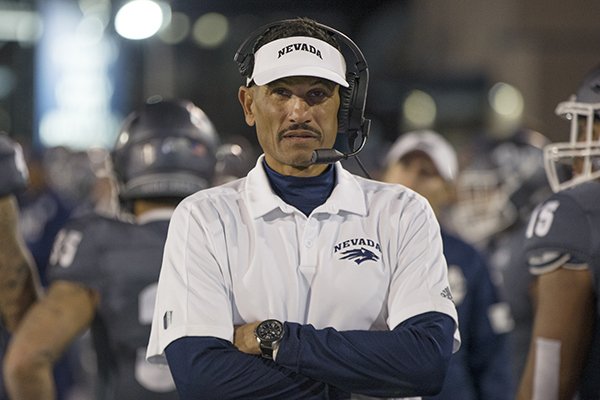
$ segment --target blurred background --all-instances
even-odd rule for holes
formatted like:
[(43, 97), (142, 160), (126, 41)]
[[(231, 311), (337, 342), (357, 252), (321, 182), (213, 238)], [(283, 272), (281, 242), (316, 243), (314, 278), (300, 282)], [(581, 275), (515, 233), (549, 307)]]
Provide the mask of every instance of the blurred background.
[(225, 141), (240, 137), (255, 145), (254, 131), (245, 125), (237, 99), (237, 88), (242, 82), (232, 58), (237, 48), (248, 34), (262, 24), (287, 17), (308, 16), (350, 35), (368, 59), (371, 76), (366, 113), (373, 121), (372, 135), (363, 157), (368, 165), (370, 153), (406, 130), (424, 127), (438, 130), (459, 146), (481, 135), (502, 136), (523, 125), (553, 139), (565, 136), (567, 127), (554, 114), (554, 105), (570, 96), (584, 73), (600, 61), (600, 3), (596, 0), (551, 1), (545, 0), (447, 0), (372, 0), (316, 1), (216, 0), (158, 1), (142, 0), (0, 0), (0, 129), (37, 149), (60, 146), (76, 150), (112, 146), (122, 118), (150, 95), (189, 98), (206, 111)]

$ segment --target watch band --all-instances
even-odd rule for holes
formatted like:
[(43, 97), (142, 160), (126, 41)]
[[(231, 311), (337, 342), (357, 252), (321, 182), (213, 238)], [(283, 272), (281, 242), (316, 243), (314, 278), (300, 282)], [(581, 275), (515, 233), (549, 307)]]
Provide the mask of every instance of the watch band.
[(265, 358), (272, 359), (274, 358), (274, 353), (276, 349), (277, 346), (278, 348), (278, 342), (273, 344), (276, 347), (269, 346), (263, 343), (259, 342), (259, 346), (261, 351), (261, 355)]

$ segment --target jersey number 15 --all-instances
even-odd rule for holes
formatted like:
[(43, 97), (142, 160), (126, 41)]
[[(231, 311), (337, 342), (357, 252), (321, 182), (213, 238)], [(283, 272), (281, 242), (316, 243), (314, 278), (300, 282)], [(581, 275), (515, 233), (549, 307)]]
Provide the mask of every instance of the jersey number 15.
[(526, 238), (530, 238), (534, 235), (539, 237), (543, 237), (547, 235), (550, 229), (554, 219), (554, 214), (559, 206), (559, 201), (555, 200), (552, 200), (537, 206), (532, 213), (526, 232)]

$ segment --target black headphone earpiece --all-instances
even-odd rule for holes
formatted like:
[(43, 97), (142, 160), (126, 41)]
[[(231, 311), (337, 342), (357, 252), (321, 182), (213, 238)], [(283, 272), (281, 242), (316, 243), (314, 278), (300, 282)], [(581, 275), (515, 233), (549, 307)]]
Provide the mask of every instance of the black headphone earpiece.
[[(362, 52), (352, 40), (344, 34), (323, 24), (317, 23), (318, 26), (332, 36), (340, 45), (344, 45), (352, 54), (353, 62), (348, 62), (348, 57), (345, 57), (347, 70), (346, 79), (349, 85), (347, 88), (340, 86), (340, 107), (338, 113), (338, 139), (336, 143), (342, 143), (342, 149), (318, 149), (313, 157), (315, 163), (333, 162), (354, 156), (360, 152), (364, 146), (368, 137), (370, 128), (370, 120), (364, 118), (364, 114), (369, 78), (368, 66)], [(254, 48), (258, 39), (273, 27), (293, 21), (294, 20), (281, 20), (263, 26), (252, 32), (235, 53), (234, 60), (237, 64), (240, 74), (245, 78), (251, 77), (254, 65)], [(319, 157), (319, 150), (323, 153), (329, 151), (328, 155), (324, 157)], [(355, 145), (356, 139), (360, 136), (360, 143)], [(338, 140), (343, 138), (347, 140)]]
[(263, 26), (257, 29), (250, 34), (239, 47), (234, 56), (234, 61), (237, 63), (239, 72), (243, 78), (248, 78), (252, 76), (254, 65), (254, 55), (256, 43), (261, 36), (265, 34), (273, 27), (281, 24), (285, 20), (271, 23)]
[(356, 84), (353, 78), (352, 74), (347, 74), (346, 78), (348, 83), (349, 83), (349, 87), (345, 88), (340, 86), (340, 106), (338, 114), (338, 132), (346, 132), (350, 125), (350, 120), (351, 110), (350, 110), (352, 103), (354, 95), (354, 91)]
[(254, 63), (254, 55), (253, 53), (249, 53), (244, 55), (243, 60), (241, 60), (238, 64), (238, 68), (239, 72), (243, 77), (247, 77), (251, 76)]

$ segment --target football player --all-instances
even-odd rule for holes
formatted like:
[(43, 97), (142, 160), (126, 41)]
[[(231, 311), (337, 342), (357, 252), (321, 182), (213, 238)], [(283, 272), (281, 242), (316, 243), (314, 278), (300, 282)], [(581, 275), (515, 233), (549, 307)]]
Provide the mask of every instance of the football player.
[[(533, 212), (525, 234), (529, 269), (536, 277), (536, 309), (531, 342), (526, 367), (520, 383), (518, 399), (573, 399), (576, 394), (582, 399), (600, 398), (597, 334), (598, 318), (598, 287), (600, 276), (600, 152), (600, 67), (596, 67), (585, 77), (575, 96), (557, 106), (556, 113), (567, 118), (571, 125), (569, 141), (546, 145), (544, 156), (546, 171), (551, 186), (556, 193), (537, 207)], [(566, 163), (571, 166), (573, 172), (571, 177), (561, 177), (559, 167)]]
[(113, 167), (119, 187), (119, 195), (123, 208), (131, 211), (134, 218), (126, 218), (126, 212), (110, 218), (94, 213), (71, 220), (60, 232), (57, 237), (48, 268), (50, 285), (46, 296), (31, 309), (9, 347), (7, 358), (7, 387), (12, 399), (53, 399), (55, 389), (50, 378), (52, 366), (68, 345), (74, 342), (87, 328), (91, 329), (98, 367), (97, 395), (102, 399), (125, 399), (168, 400), (178, 398), (169, 369), (148, 364), (144, 359), (153, 311), (156, 288), (162, 257), (162, 252), (171, 213), (180, 200), (191, 193), (211, 185), (216, 161), (217, 135), (213, 125), (204, 112), (189, 101), (153, 99), (125, 119), (112, 154)]
[[(14, 194), (25, 189), (28, 178), (28, 173), (20, 145), (9, 138), (6, 133), (0, 131), (0, 361), (3, 357), (9, 336), (14, 331), (28, 309), (35, 301), (39, 293), (39, 278), (30, 253), (25, 244), (21, 234), (18, 222), (19, 218), (19, 211)], [(6, 399), (2, 377), (0, 373), (0, 399)]]

